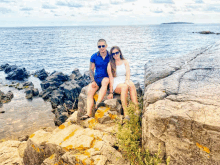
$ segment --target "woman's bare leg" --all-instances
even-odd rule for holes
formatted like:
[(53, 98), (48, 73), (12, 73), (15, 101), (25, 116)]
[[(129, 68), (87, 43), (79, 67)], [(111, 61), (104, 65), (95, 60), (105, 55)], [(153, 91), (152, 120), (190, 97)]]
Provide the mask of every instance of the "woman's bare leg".
[(131, 100), (133, 103), (138, 104), (137, 95), (136, 88), (133, 82), (131, 81), (129, 81), (129, 89)]
[(128, 89), (128, 85), (126, 84), (118, 84), (114, 92), (120, 94), (121, 96), (120, 95), (121, 99), (122, 105), (124, 111), (124, 115), (127, 116), (128, 115), (127, 108), (127, 103)]

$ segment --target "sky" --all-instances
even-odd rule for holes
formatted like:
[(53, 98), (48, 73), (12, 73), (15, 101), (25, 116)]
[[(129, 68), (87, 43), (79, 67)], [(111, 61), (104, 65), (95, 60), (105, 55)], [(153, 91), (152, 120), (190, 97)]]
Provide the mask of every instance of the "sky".
[(205, 23), (220, 23), (220, 0), (0, 0), (0, 27), (12, 27), (35, 26), (74, 26), (115, 25), (139, 25), (158, 24), (170, 22), (182, 22)]

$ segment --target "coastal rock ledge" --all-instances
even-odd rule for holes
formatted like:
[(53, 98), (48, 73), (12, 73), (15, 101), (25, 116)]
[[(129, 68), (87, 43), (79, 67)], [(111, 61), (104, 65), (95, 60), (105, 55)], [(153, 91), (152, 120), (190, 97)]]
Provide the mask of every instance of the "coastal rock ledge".
[(194, 51), (189, 54), (182, 56), (178, 58), (162, 59), (154, 61), (148, 61), (145, 66), (145, 84), (144, 105), (144, 109), (142, 121), (142, 137), (144, 147), (149, 149), (151, 153), (156, 152), (160, 143), (161, 155), (166, 159), (169, 155), (170, 159), (170, 164), (176, 164), (183, 165), (187, 164), (194, 165), (215, 165), (220, 164), (220, 55), (220, 41), (212, 45)]

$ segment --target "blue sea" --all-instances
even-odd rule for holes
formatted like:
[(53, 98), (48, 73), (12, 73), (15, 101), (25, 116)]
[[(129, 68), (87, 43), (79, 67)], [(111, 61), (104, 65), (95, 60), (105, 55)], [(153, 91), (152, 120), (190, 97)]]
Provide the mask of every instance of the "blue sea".
[(192, 32), (207, 31), (211, 31), (216, 33), (220, 33), (220, 24), (162, 24), (158, 25), (134, 26), (101, 26), (57, 27), (26, 27), (0, 28), (0, 65), (5, 63), (14, 64), (21, 67), (24, 67), (31, 73), (44, 67), (47, 72), (60, 71), (69, 75), (75, 68), (78, 68), (82, 74), (89, 69), (89, 61), (92, 54), (98, 51), (97, 46), (98, 39), (103, 38), (107, 41), (109, 51), (112, 46), (116, 45), (120, 47), (125, 58), (129, 61), (131, 70), (131, 77), (134, 82), (140, 82), (143, 88), (144, 70), (144, 64), (149, 60), (153, 60), (157, 58), (164, 57), (178, 56), (186, 54), (195, 49), (203, 47), (212, 44), (220, 39), (220, 35), (211, 34), (207, 35), (195, 33)]
[[(131, 78), (135, 83), (140, 82), (142, 89), (144, 86), (144, 65), (149, 60), (157, 60), (160, 58), (175, 57), (187, 54), (196, 49), (210, 45), (220, 40), (220, 35), (212, 34), (206, 35), (192, 32), (207, 31), (211, 31), (216, 33), (220, 33), (220, 24), (163, 24), (159, 25), (133, 26), (102, 26), (60, 27), (24, 27), (0, 28), (0, 65), (7, 63), (21, 67), (25, 67), (28, 72), (32, 73), (43, 68), (48, 72), (59, 71), (69, 75), (77, 67), (82, 74), (89, 69), (89, 63), (91, 55), (98, 51), (97, 46), (98, 39), (103, 38), (107, 41), (109, 51), (111, 47), (116, 45), (120, 47), (124, 56), (129, 62), (131, 70)], [(53, 121), (54, 115), (51, 111), (51, 106), (49, 102), (45, 102), (39, 97), (35, 98), (31, 101), (26, 99), (23, 90), (19, 91), (16, 89), (4, 86), (6, 82), (4, 72), (0, 72), (0, 90), (6, 93), (10, 90), (14, 93), (14, 97), (11, 102), (4, 104), (0, 111), (6, 111), (0, 115), (0, 139), (16, 139), (20, 136), (31, 134), (40, 128), (45, 127), (55, 127)], [(28, 80), (34, 82), (35, 88), (40, 88), (40, 80), (32, 76)]]

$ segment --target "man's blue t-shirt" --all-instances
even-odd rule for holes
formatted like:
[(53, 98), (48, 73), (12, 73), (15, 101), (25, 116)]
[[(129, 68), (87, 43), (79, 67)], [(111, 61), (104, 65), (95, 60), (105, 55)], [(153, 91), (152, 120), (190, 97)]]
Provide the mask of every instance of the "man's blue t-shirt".
[(107, 54), (104, 60), (103, 59), (101, 55), (100, 56), (99, 52), (96, 53), (91, 56), (90, 62), (95, 63), (95, 77), (93, 78), (97, 79), (95, 78), (108, 77), (107, 68), (107, 66), (109, 62), (109, 54), (107, 50)]

